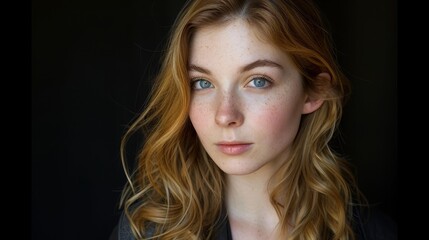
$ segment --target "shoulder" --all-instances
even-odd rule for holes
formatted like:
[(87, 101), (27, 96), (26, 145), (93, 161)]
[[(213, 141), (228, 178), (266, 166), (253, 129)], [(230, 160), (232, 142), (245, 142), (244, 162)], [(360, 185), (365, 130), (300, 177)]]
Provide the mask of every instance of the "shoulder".
[(123, 211), (120, 216), (119, 220), (117, 224), (113, 230), (109, 238), (109, 240), (133, 240), (135, 239), (132, 233), (131, 227), (129, 221)]
[(124, 212), (123, 211), (119, 220), (118, 227), (118, 240), (133, 240), (135, 239), (131, 229), (131, 225), (129, 221)]
[[(124, 212), (122, 212), (119, 219), (118, 223), (113, 230), (110, 236), (109, 240), (135, 240), (135, 238), (131, 229), (131, 225), (129, 221)], [(154, 224), (149, 224), (147, 230), (146, 228), (146, 233), (145, 237), (149, 237), (153, 236), (155, 228)]]
[(357, 240), (394, 240), (398, 239), (397, 234), (397, 225), (395, 221), (389, 216), (380, 210), (374, 207), (370, 208), (354, 208), (354, 223), (355, 229), (357, 236)]

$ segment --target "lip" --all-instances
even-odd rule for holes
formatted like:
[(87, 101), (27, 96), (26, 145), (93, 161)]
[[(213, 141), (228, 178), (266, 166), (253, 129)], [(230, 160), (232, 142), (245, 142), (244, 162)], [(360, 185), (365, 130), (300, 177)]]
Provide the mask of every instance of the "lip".
[(252, 143), (240, 142), (220, 142), (216, 144), (216, 145), (219, 151), (227, 155), (239, 155), (247, 151), (251, 148)]

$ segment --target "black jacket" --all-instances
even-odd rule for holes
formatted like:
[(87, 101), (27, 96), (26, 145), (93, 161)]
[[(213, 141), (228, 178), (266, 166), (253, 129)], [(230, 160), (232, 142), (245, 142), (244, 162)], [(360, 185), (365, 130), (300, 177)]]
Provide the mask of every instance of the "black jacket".
[[(358, 211), (354, 208), (354, 214), (353, 225), (356, 235), (356, 240), (397, 240), (397, 224), (391, 218), (375, 208), (372, 208), (371, 211)], [(124, 214), (122, 214), (118, 224), (113, 231), (109, 239), (110, 240), (135, 240), (130, 228), (129, 223)], [(231, 230), (228, 219), (227, 219), (220, 224), (218, 233), (214, 240), (232, 240)], [(148, 228), (148, 236), (154, 233), (150, 230), (154, 228)]]

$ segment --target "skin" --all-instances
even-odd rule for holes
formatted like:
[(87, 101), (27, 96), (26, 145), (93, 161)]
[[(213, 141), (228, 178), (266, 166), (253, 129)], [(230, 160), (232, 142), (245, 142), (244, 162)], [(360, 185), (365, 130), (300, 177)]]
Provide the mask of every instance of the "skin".
[(322, 104), (322, 100), (311, 98), (305, 93), (302, 84), (302, 79), (296, 67), (287, 55), (272, 45), (257, 38), (251, 26), (238, 18), (225, 24), (206, 27), (198, 30), (191, 41), (189, 65), (189, 76), (193, 90), (189, 116), (199, 138), (205, 149), (217, 166), (225, 172), (227, 181), (226, 202), (232, 233), (234, 239), (277, 239), (276, 226), (279, 220), (269, 200), (267, 185), (269, 179), (287, 157), (291, 145), (297, 133), (302, 115), (314, 111)]

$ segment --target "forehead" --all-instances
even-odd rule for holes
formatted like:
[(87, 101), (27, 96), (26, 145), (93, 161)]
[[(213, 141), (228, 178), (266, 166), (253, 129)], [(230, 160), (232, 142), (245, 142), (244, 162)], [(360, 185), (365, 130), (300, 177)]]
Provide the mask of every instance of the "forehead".
[(227, 59), (237, 61), (248, 61), (248, 58), (259, 58), (279, 60), (285, 57), (283, 52), (282, 52), (274, 45), (268, 41), (266, 37), (259, 34), (256, 28), (245, 21), (241, 19), (236, 19), (225, 23), (214, 25), (210, 25), (197, 30), (193, 36), (190, 47), (190, 63), (200, 63), (213, 58), (217, 59), (219, 61)]

